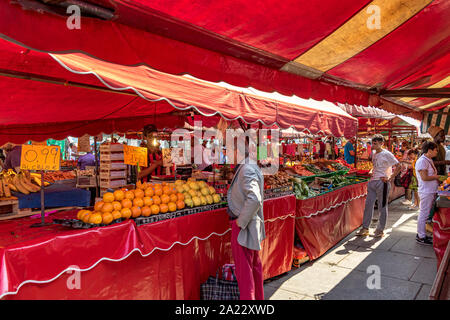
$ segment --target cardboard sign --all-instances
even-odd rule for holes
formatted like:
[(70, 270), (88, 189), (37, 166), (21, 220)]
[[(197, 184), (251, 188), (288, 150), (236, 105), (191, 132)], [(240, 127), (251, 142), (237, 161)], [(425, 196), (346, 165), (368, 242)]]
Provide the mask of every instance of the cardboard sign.
[(172, 166), (172, 149), (170, 148), (164, 148), (162, 149), (163, 165), (164, 167), (168, 167)]
[(149, 166), (148, 165), (148, 152), (147, 148), (130, 146), (128, 145), (123, 145), (124, 155), (124, 163), (130, 165), (137, 165), (145, 167)]
[(91, 152), (90, 137), (89, 135), (85, 135), (79, 138), (78, 139), (78, 152), (87, 152), (87, 153)]
[(20, 169), (27, 170), (37, 170), (56, 171), (60, 170), (60, 164), (61, 154), (59, 146), (30, 145), (22, 145)]

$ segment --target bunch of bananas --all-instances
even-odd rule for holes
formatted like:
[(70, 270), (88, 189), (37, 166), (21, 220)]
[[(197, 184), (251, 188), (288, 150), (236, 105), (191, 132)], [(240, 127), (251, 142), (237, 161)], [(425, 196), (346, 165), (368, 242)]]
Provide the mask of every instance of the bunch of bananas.
[[(33, 192), (38, 192), (42, 183), (41, 179), (40, 174), (35, 173), (31, 173), (28, 171), (22, 171), (17, 173), (10, 169), (10, 170), (0, 173), (0, 197), (11, 197), (11, 191), (20, 192), (24, 194), (29, 194)], [(44, 187), (50, 184), (44, 181)]]

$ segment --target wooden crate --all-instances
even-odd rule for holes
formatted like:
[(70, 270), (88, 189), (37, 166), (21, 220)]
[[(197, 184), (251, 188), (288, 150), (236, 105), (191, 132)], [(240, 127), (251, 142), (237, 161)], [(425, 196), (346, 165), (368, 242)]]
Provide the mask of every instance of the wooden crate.
[(0, 217), (10, 216), (17, 215), (19, 212), (19, 208), (18, 201), (16, 197), (9, 197), (7, 198), (0, 198)]
[(125, 170), (110, 171), (108, 170), (102, 170), (100, 173), (100, 179), (106, 180), (117, 179), (126, 178), (127, 176), (127, 174)]
[(123, 145), (121, 144), (102, 144), (99, 149), (100, 149), (101, 154), (102, 153), (119, 152), (123, 152)]
[(125, 170), (127, 169), (127, 165), (122, 162), (116, 162), (100, 160), (100, 169), (101, 171), (108, 170)]
[(121, 187), (127, 184), (127, 183), (126, 179), (120, 179), (118, 180), (100, 180), (100, 187), (103, 188), (116, 188)]
[(124, 156), (123, 152), (119, 153), (100, 153), (100, 161), (117, 161), (124, 160)]

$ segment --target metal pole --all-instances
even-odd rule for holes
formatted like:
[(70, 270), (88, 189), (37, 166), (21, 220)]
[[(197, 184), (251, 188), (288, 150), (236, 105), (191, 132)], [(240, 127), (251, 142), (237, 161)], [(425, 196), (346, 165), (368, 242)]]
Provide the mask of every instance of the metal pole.
[(41, 171), (41, 186), (40, 190), (41, 202), (41, 222), (43, 226), (45, 223), (45, 207), (44, 190), (44, 171)]
[(99, 196), (99, 189), (98, 185), (99, 169), (98, 159), (97, 152), (97, 138), (95, 135), (94, 140), (94, 147), (95, 161), (96, 173), (95, 171), (96, 176), (96, 180), (95, 178), (96, 184), (96, 198), (100, 197)]

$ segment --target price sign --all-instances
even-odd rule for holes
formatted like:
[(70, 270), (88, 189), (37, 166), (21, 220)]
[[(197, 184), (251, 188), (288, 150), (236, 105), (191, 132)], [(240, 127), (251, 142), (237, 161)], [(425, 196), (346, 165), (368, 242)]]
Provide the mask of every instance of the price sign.
[(55, 171), (60, 170), (60, 162), (61, 154), (59, 146), (30, 145), (22, 145), (20, 169), (27, 170), (42, 170)]
[(172, 166), (172, 148), (164, 148), (162, 149), (163, 165), (164, 167), (168, 167)]
[(130, 146), (126, 145), (123, 145), (124, 155), (124, 163), (130, 165), (137, 165), (145, 167), (149, 166), (148, 165), (148, 159), (147, 148)]

